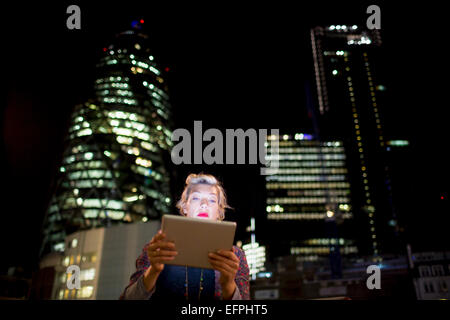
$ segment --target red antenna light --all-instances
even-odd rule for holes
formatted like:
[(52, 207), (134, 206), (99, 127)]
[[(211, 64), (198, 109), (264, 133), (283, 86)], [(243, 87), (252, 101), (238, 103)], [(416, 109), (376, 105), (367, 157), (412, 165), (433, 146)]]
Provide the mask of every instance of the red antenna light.
[(170, 68), (169, 70), (169, 67), (166, 67), (165, 70), (167, 72), (169, 72)]
[(143, 24), (144, 22), (143, 18), (142, 20), (141, 18), (140, 23)]
[(106, 52), (107, 50), (107, 48), (103, 48), (103, 51)]

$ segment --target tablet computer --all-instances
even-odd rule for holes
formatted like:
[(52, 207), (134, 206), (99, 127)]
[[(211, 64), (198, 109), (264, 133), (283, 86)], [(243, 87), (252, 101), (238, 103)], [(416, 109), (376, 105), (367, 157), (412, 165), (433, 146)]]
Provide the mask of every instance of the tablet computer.
[(207, 220), (207, 219), (192, 218), (175, 215), (164, 215), (162, 218), (162, 224), (161, 229), (166, 235), (167, 241), (174, 241), (178, 255), (171, 261), (165, 264), (180, 265), (209, 269), (213, 269), (208, 260), (208, 253), (216, 251), (221, 249), (228, 250), (232, 249), (236, 227), (236, 222)]

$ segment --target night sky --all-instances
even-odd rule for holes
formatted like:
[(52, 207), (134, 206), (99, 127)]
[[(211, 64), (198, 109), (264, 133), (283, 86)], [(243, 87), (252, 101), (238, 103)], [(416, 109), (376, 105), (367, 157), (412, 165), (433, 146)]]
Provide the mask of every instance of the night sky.
[[(381, 9), (381, 24), (384, 82), (391, 101), (382, 111), (387, 121), (385, 130), (395, 138), (410, 140), (412, 150), (408, 165), (410, 170), (411, 200), (414, 204), (408, 229), (417, 249), (435, 249), (446, 238), (443, 234), (450, 213), (448, 201), (449, 179), (448, 159), (445, 155), (448, 147), (448, 51), (444, 49), (446, 38), (445, 12), (435, 5), (393, 5), (383, 2), (351, 3), (347, 1), (320, 2), (295, 6), (286, 3), (250, 4), (181, 4), (147, 1), (106, 2), (63, 1), (59, 4), (38, 3), (13, 5), (3, 12), (2, 61), (2, 74), (6, 82), (5, 104), (1, 114), (2, 142), (1, 146), (2, 178), (1, 274), (10, 266), (22, 265), (29, 271), (36, 267), (42, 221), (63, 149), (63, 141), (72, 107), (92, 96), (96, 63), (103, 47), (107, 45), (115, 33), (128, 29), (132, 20), (145, 19), (143, 31), (150, 35), (150, 42), (155, 56), (162, 66), (170, 68), (168, 81), (176, 128), (193, 129), (193, 120), (203, 120), (203, 128), (256, 128), (296, 128), (300, 131), (310, 131), (311, 124), (306, 112), (305, 83), (314, 85), (309, 29), (317, 25), (345, 24), (365, 25), (367, 5), (378, 4)], [(252, 179), (259, 170), (258, 166), (184, 166), (179, 168), (177, 184), (181, 190), (187, 173), (203, 171), (215, 174), (223, 181), (231, 204), (236, 209), (230, 214), (244, 229), (250, 215), (264, 215), (260, 200), (263, 180)], [(66, 7), (77, 3), (81, 9), (81, 30), (67, 30), (66, 25)]]

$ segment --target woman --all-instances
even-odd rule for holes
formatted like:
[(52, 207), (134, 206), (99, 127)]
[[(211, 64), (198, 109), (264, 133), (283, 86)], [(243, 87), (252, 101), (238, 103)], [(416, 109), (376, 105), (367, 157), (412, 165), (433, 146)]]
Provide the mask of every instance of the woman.
[[(160, 230), (145, 247), (136, 262), (136, 272), (130, 277), (130, 282), (119, 299), (162, 299), (203, 300), (221, 299), (228, 300), (249, 299), (249, 270), (245, 254), (240, 248), (233, 246), (233, 250), (219, 250), (218, 252), (209, 254), (209, 261), (215, 270), (203, 269), (182, 266), (168, 265), (164, 263), (173, 260), (177, 253), (175, 244), (166, 240), (166, 235)], [(205, 174), (190, 174), (187, 178), (185, 187), (177, 207), (182, 215), (193, 218), (217, 220), (223, 220), (225, 211), (228, 206), (224, 190), (220, 183), (214, 176)]]

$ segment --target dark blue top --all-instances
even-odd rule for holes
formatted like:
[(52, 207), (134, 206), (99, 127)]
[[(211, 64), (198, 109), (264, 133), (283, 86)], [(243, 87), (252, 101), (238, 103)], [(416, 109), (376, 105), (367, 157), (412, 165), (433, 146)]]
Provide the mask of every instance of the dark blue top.
[[(166, 264), (163, 270), (157, 280), (154, 293), (151, 300), (156, 299), (186, 301), (186, 267)], [(215, 292), (215, 272), (211, 269), (204, 269), (189, 267), (187, 268), (188, 274), (188, 287), (189, 301), (198, 301), (199, 295), (201, 270), (203, 270), (203, 278), (202, 285), (203, 289), (200, 295), (200, 301), (213, 300)]]

